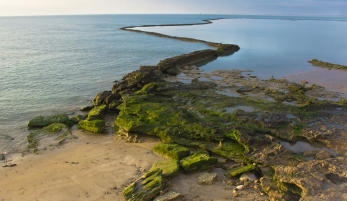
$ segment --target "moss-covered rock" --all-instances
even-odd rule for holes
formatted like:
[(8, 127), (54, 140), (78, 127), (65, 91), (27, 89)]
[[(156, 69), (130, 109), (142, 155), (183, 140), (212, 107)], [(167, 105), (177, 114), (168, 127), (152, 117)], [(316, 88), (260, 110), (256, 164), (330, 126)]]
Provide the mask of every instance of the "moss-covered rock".
[(40, 130), (32, 132), (26, 137), (26, 140), (28, 144), (28, 148), (31, 149), (36, 149), (39, 144), (40, 140), (44, 138), (44, 137), (53, 136), (56, 138), (54, 139), (58, 141), (58, 144), (62, 142), (67, 139), (71, 139), (75, 137), (71, 134), (71, 132), (65, 124), (57, 123), (53, 123), (48, 126), (44, 127)]
[(106, 121), (97, 119), (95, 120), (82, 120), (78, 123), (77, 127), (84, 130), (89, 131), (96, 133), (101, 133), (105, 131), (105, 122)]
[(157, 195), (158, 195), (165, 185), (165, 182), (162, 175), (162, 170), (158, 168), (154, 170), (147, 173), (139, 179), (136, 181), (132, 183), (124, 189), (123, 194), (124, 197), (126, 201), (147, 201), (151, 200)]
[(65, 123), (69, 121), (69, 118), (67, 114), (59, 114), (61, 115), (44, 116), (40, 116), (36, 117), (33, 119), (29, 121), (28, 126), (31, 127), (42, 127), (47, 126), (53, 123)]
[(234, 167), (226, 171), (225, 174), (228, 177), (233, 177), (241, 174), (252, 170), (255, 169), (255, 166), (251, 165), (253, 164), (249, 164), (245, 166), (240, 166)]
[(169, 143), (160, 143), (153, 147), (153, 151), (158, 154), (173, 160), (180, 160), (190, 155), (190, 151), (188, 148), (181, 146), (177, 144)]
[(161, 161), (153, 164), (149, 172), (153, 171), (157, 169), (161, 169), (162, 171), (162, 176), (165, 178), (170, 178), (174, 176), (179, 170), (179, 165), (177, 160), (169, 160), (167, 161)]
[(338, 64), (335, 64), (327, 62), (322, 61), (315, 59), (313, 59), (307, 62), (311, 63), (314, 66), (326, 68), (330, 69), (334, 68), (335, 69), (347, 70), (347, 66), (342, 65)]
[(91, 121), (93, 120), (100, 119), (102, 118), (105, 111), (106, 111), (107, 107), (106, 105), (99, 105), (101, 106), (97, 106), (93, 108), (93, 109), (89, 111), (88, 115), (87, 120)]
[(184, 171), (184, 172), (189, 173), (196, 172), (200, 171), (205, 170), (212, 167), (218, 163), (218, 159), (210, 156), (209, 155), (207, 152), (197, 152), (192, 155), (181, 160), (180, 161), (180, 165)]

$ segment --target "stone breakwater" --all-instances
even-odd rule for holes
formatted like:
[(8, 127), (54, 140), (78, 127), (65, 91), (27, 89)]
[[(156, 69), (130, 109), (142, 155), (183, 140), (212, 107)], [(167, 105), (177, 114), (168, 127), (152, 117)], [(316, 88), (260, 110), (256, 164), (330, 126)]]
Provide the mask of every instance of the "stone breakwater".
[[(230, 191), (230, 196), (237, 197), (244, 188), (254, 188), (261, 194), (265, 193), (273, 200), (342, 200), (347, 199), (347, 165), (346, 160), (347, 146), (347, 101), (338, 94), (326, 91), (321, 86), (292, 83), (282, 79), (261, 80), (247, 72), (234, 70), (203, 73), (194, 65), (198, 62), (208, 61), (217, 57), (234, 53), (240, 48), (236, 45), (211, 43), (216, 45), (217, 50), (204, 50), (178, 56), (161, 61), (155, 66), (141, 66), (139, 70), (130, 73), (114, 84), (111, 91), (104, 91), (97, 94), (93, 101), (93, 106), (84, 109), (91, 109), (86, 116), (76, 116), (66, 121), (67, 125), (77, 124), (78, 128), (93, 132), (104, 132), (108, 127), (105, 120), (107, 113), (115, 116), (113, 127), (117, 136), (131, 142), (139, 142), (137, 134), (145, 134), (158, 137), (161, 142), (152, 151), (169, 159), (167, 161), (154, 164), (151, 169), (124, 189), (123, 194), (126, 200), (151, 200), (169, 190), (168, 182), (180, 171), (187, 174), (208, 170), (214, 167), (222, 168), (225, 175), (231, 179), (237, 179), (244, 173), (253, 173), (253, 182), (243, 178), (236, 183), (226, 184), (234, 187), (234, 191)], [(306, 149), (298, 151), (288, 149), (281, 144), (303, 142), (313, 144)], [(51, 130), (44, 127), (41, 132), (48, 130), (58, 136), (61, 132), (66, 133), (66, 128), (54, 126)], [(185, 83), (179, 81), (184, 76)]]

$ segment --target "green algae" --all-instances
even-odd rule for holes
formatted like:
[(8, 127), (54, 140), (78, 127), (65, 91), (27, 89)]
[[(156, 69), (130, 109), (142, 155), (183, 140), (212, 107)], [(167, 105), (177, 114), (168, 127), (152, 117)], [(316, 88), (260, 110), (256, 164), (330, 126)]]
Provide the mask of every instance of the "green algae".
[(105, 131), (105, 122), (106, 121), (97, 119), (95, 120), (82, 120), (78, 123), (77, 128), (96, 133), (101, 133)]
[(177, 172), (178, 174), (179, 169), (179, 165), (177, 160), (169, 160), (167, 161), (162, 161), (154, 163), (150, 169), (149, 172), (155, 171), (157, 169), (161, 169), (162, 171), (162, 176), (166, 179), (173, 177)]
[(335, 64), (327, 62), (322, 61), (315, 59), (313, 59), (307, 62), (311, 63), (314, 66), (326, 68), (330, 69), (334, 69), (347, 70), (347, 66), (342, 65), (338, 64)]
[(163, 179), (162, 170), (158, 168), (154, 170), (146, 173), (146, 174), (136, 181), (127, 186), (123, 191), (123, 195), (126, 201), (147, 201), (151, 200), (164, 188), (165, 184), (165, 180)]
[(26, 140), (28, 144), (28, 148), (29, 150), (36, 149), (39, 144), (40, 140), (45, 137), (54, 136), (56, 141), (57, 139), (59, 142), (58, 144), (68, 139), (70, 139), (74, 138), (71, 133), (71, 132), (65, 124), (59, 123), (54, 123), (50, 125), (42, 128), (42, 129), (35, 131), (31, 132), (26, 138)]
[(67, 114), (59, 114), (61, 115), (44, 116), (40, 116), (36, 117), (33, 119), (29, 121), (28, 126), (31, 127), (42, 127), (47, 126), (53, 123), (65, 123), (69, 121), (69, 118)]
[(225, 174), (228, 177), (234, 177), (241, 174), (255, 169), (255, 166), (251, 164), (249, 164), (245, 166), (238, 166), (233, 168), (226, 171)]
[(107, 107), (106, 105), (99, 105), (101, 106), (96, 106), (88, 112), (88, 115), (87, 120), (90, 121), (98, 119), (101, 119), (102, 118), (105, 111), (106, 111)]
[(190, 151), (188, 148), (181, 146), (177, 144), (165, 143), (159, 143), (153, 147), (153, 151), (158, 154), (173, 160), (180, 160), (190, 155)]
[(209, 156), (208, 152), (199, 151), (187, 157), (180, 160), (180, 165), (184, 171), (186, 173), (190, 173), (197, 172), (208, 169), (212, 167), (218, 163), (218, 159), (214, 157)]

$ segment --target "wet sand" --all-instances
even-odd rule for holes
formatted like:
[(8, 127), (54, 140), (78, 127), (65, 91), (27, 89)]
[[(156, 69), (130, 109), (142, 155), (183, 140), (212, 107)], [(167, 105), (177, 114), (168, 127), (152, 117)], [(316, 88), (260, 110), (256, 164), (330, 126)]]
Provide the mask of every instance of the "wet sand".
[(303, 81), (307, 81), (310, 84), (315, 84), (320, 85), (326, 88), (327, 90), (342, 93), (347, 94), (347, 72), (345, 71), (333, 69), (330, 70), (325, 68), (320, 68), (318, 67), (314, 69), (313, 70), (300, 73), (287, 76), (284, 78), (290, 81), (300, 83)]

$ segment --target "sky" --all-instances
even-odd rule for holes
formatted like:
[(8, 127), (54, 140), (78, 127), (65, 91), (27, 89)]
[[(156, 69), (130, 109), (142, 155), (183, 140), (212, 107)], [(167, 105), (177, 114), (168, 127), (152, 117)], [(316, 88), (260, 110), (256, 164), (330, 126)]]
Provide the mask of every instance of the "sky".
[(18, 16), (41, 15), (67, 15), (90, 14), (201, 14), (260, 14), (283, 15), (347, 15), (347, 0), (214, 0), (216, 1), (208, 0), (0, 0), (0, 16)]

